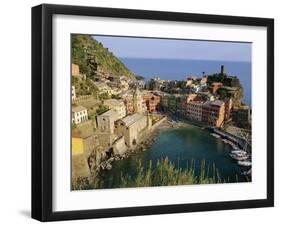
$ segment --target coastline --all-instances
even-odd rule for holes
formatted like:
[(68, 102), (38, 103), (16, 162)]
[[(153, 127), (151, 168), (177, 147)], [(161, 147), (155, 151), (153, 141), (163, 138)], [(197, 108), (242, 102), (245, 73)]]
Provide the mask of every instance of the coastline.
[(112, 163), (115, 161), (121, 161), (128, 158), (133, 154), (134, 154), (147, 151), (157, 140), (161, 132), (165, 131), (170, 129), (183, 128), (190, 126), (195, 126), (186, 122), (177, 122), (173, 121), (170, 117), (166, 117), (168, 118), (160, 124), (152, 131), (148, 134), (142, 138), (142, 140), (136, 147), (132, 149), (127, 149), (129, 150), (125, 153), (121, 155), (115, 155), (106, 160), (102, 162), (101, 163), (99, 168), (98, 171), (103, 170), (111, 170), (112, 168)]

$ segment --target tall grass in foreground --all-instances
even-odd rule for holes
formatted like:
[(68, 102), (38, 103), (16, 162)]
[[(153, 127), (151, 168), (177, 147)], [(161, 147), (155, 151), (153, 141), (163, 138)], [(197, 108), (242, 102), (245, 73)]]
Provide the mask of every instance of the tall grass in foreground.
[(139, 187), (162, 186), (180, 185), (195, 184), (201, 184), (220, 183), (224, 183), (220, 178), (218, 170), (215, 168), (214, 164), (211, 170), (208, 166), (206, 170), (204, 159), (201, 163), (200, 173), (199, 177), (195, 175), (195, 161), (191, 161), (191, 165), (185, 169), (180, 168), (175, 166), (172, 162), (166, 158), (158, 160), (154, 169), (152, 167), (152, 162), (150, 161), (148, 168), (145, 170), (140, 161), (137, 168), (137, 175), (133, 178), (127, 175), (121, 176), (121, 182), (120, 187)]
[[(221, 179), (220, 175), (217, 169), (214, 164), (206, 167), (204, 159), (201, 162), (200, 172), (196, 177), (195, 172), (195, 162), (196, 161), (192, 160), (189, 166), (185, 169), (180, 168), (175, 166), (172, 162), (167, 158), (158, 160), (155, 167), (152, 166), (152, 161), (150, 161), (148, 166), (146, 169), (139, 160), (136, 170), (136, 176), (130, 176), (129, 174), (121, 175), (120, 183), (118, 188), (137, 187), (165, 186), (177, 185), (200, 184), (226, 183), (226, 181)], [(72, 183), (72, 190), (98, 189), (105, 188), (102, 181), (98, 175), (93, 175), (90, 180), (83, 181), (81, 178)]]

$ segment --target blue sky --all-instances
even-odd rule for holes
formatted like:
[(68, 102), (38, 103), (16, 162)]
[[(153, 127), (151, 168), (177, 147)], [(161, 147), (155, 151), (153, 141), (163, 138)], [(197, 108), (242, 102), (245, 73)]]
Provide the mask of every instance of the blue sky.
[(94, 38), (100, 42), (118, 57), (123, 58), (154, 58), (177, 59), (192, 59), (199, 60), (236, 61), (251, 62), (251, 43), (220, 42), (210, 41), (177, 40), (169, 39), (138, 38), (105, 36), (94, 36)]

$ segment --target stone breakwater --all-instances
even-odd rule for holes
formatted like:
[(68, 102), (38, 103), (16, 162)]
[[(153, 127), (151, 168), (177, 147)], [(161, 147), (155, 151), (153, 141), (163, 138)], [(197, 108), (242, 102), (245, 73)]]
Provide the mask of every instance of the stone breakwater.
[(165, 130), (173, 128), (183, 128), (188, 126), (189, 124), (182, 122), (176, 122), (169, 119), (165, 119), (156, 126), (152, 131), (142, 138), (142, 141), (134, 148), (129, 149), (127, 152), (121, 155), (115, 155), (104, 161), (100, 164), (99, 169), (100, 170), (111, 170), (112, 168), (112, 163), (115, 161), (120, 161), (129, 158), (132, 154), (146, 151), (156, 142), (158, 138), (160, 133)]

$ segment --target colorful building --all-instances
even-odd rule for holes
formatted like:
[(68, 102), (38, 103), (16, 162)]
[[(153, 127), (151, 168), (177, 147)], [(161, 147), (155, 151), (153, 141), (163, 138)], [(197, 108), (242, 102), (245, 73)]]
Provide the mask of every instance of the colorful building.
[(202, 121), (202, 114), (203, 102), (199, 101), (194, 101), (186, 103), (186, 116), (188, 119), (200, 122)]
[(225, 104), (224, 102), (219, 100), (214, 100), (216, 101), (208, 101), (203, 104), (202, 111), (202, 122), (212, 126), (219, 127), (221, 127), (222, 126), (224, 122), (225, 108)]
[(158, 110), (159, 110), (160, 106), (161, 98), (159, 95), (152, 93), (148, 93), (144, 95), (143, 94), (143, 98), (142, 96), (144, 103), (145, 101), (146, 108), (149, 113), (152, 113)]
[(224, 115), (225, 120), (226, 120), (230, 119), (233, 106), (233, 103), (232, 98), (229, 98), (224, 100), (225, 104), (225, 117)]
[(104, 100), (104, 105), (108, 107), (110, 108), (108, 109), (115, 109), (118, 113), (118, 119), (120, 119), (126, 116), (126, 108), (125, 104), (122, 100), (112, 99), (107, 99), (109, 100)]
[(133, 114), (134, 112), (134, 107), (133, 100), (130, 98), (126, 98), (124, 101), (124, 102), (126, 109), (126, 113), (129, 114)]
[(87, 109), (85, 107), (81, 106), (72, 106), (72, 123), (77, 124), (81, 123), (88, 120), (88, 116)]
[(147, 108), (142, 96), (142, 95), (138, 88), (136, 88), (133, 93), (128, 94), (123, 96), (123, 98), (126, 108), (127, 114), (139, 113), (143, 113), (147, 111)]
[[(90, 168), (88, 163), (88, 159), (92, 152), (93, 152), (96, 145), (96, 140), (90, 125), (90, 124), (89, 120), (85, 125), (80, 124), (78, 126), (76, 129), (72, 130), (72, 177), (73, 179), (82, 178), (90, 176)], [(83, 128), (80, 128), (80, 125), (82, 125)]]

